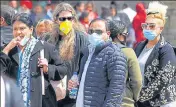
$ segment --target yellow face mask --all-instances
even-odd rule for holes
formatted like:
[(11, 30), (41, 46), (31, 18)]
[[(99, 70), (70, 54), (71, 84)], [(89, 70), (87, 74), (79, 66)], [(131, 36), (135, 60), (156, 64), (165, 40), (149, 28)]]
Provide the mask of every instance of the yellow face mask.
[(60, 23), (59, 31), (60, 30), (62, 32), (66, 35), (71, 31), (72, 27), (72, 22), (70, 21), (64, 21)]

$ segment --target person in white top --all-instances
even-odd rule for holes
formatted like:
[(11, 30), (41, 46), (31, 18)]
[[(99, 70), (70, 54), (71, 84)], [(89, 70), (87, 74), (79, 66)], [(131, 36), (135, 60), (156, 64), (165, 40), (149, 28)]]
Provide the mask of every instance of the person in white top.
[(132, 9), (126, 4), (123, 5), (123, 10), (122, 11), (127, 14), (130, 20), (131, 23), (136, 15), (136, 11), (135, 11)]

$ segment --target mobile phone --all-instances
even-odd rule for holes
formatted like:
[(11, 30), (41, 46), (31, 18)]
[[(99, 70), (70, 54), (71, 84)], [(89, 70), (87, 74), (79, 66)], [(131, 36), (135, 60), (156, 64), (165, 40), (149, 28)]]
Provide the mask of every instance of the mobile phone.
[(30, 37), (25, 36), (20, 42), (21, 47), (22, 46), (25, 46), (28, 41), (29, 41)]

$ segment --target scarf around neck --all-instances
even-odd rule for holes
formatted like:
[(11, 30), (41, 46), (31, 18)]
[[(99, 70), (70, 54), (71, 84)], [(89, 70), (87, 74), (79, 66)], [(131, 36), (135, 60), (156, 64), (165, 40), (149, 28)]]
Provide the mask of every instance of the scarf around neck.
[(30, 107), (30, 77), (29, 64), (29, 60), (32, 52), (35, 46), (38, 41), (38, 40), (33, 37), (32, 37), (28, 44), (27, 45), (24, 50), (20, 55), (19, 63), (20, 62), (18, 73), (18, 77), (17, 79), (18, 85), (20, 88), (22, 94), (25, 107)]

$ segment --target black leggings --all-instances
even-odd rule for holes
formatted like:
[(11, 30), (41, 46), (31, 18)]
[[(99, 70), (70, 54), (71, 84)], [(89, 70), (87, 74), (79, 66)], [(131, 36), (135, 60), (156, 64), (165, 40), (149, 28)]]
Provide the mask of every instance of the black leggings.
[(66, 98), (57, 102), (57, 107), (76, 107), (76, 100), (72, 99), (70, 99), (67, 95)]

